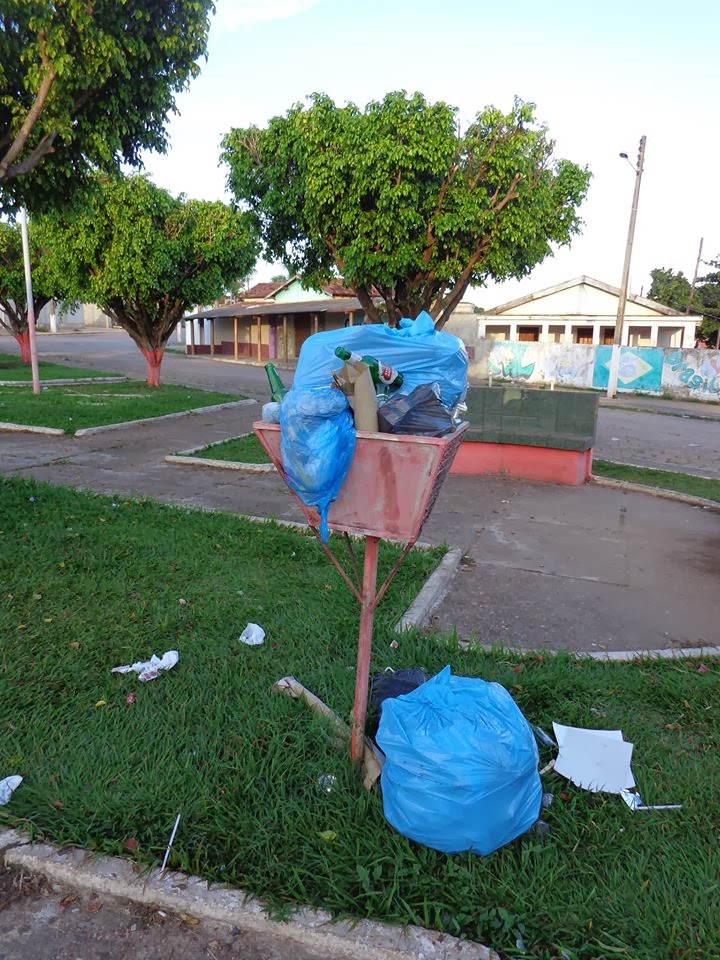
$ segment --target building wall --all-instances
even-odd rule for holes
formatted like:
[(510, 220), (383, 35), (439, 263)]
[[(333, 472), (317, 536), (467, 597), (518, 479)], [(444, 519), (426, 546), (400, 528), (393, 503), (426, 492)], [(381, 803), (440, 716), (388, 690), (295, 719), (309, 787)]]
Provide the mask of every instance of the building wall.
[[(514, 315), (507, 312), (497, 316), (482, 315), (477, 319), (478, 337), (497, 340), (551, 342), (570, 344), (586, 342), (597, 345), (612, 342), (616, 318), (594, 315), (558, 317)], [(695, 320), (688, 321), (672, 318), (662, 318), (650, 316), (627, 315), (623, 328), (623, 344), (633, 346), (691, 347), (695, 344)], [(457, 318), (455, 314), (445, 328), (460, 336)]]
[[(481, 340), (473, 344), (475, 359), (470, 363), (469, 374), (472, 379), (486, 381), (490, 378), (507, 381), (550, 384), (567, 387), (607, 389), (612, 347), (570, 344), (505, 342)], [(622, 347), (618, 379), (618, 391), (630, 393), (668, 394), (675, 397), (720, 402), (720, 351), (714, 350), (659, 348), (655, 347)]]
[[(344, 328), (348, 317), (343, 313), (320, 312), (316, 313), (287, 313), (287, 359), (296, 359), (303, 342), (315, 332), (315, 317), (317, 317), (317, 332)], [(285, 360), (283, 314), (273, 315), (261, 314), (260, 336), (261, 350), (261, 361)], [(258, 325), (256, 316), (245, 315), (237, 319), (238, 358), (258, 362)], [(215, 354), (226, 356), (235, 356), (235, 326), (233, 317), (217, 317), (215, 321), (214, 330)], [(195, 331), (195, 350), (197, 354), (210, 354), (211, 330), (210, 320), (185, 321), (181, 325), (184, 329), (178, 339), (186, 345), (186, 351), (190, 351), (191, 340), (189, 326), (193, 322)], [(355, 322), (362, 322), (364, 315), (359, 311), (355, 311)]]
[(307, 290), (303, 288), (299, 280), (295, 280), (288, 286), (279, 291), (272, 299), (277, 303), (288, 302), (293, 303), (314, 301), (330, 299), (328, 295), (320, 291), (312, 289)]

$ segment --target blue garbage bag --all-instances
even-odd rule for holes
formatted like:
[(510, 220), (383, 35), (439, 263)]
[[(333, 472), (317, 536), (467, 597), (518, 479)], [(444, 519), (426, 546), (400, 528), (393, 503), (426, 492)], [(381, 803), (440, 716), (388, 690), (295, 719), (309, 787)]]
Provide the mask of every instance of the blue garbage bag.
[(428, 313), (422, 312), (415, 320), (401, 319), (399, 328), (392, 328), (382, 324), (365, 324), (321, 332), (310, 337), (303, 343), (292, 385), (303, 390), (325, 386), (330, 382), (332, 372), (340, 368), (343, 362), (334, 355), (336, 347), (343, 346), (362, 355), (370, 355), (401, 372), (404, 380), (400, 388), (392, 391), (392, 395), (411, 393), (418, 386), (435, 382), (439, 385), (441, 402), (450, 412), (464, 400), (467, 389), (468, 356), (462, 340), (454, 335), (435, 329), (434, 322)]
[(351, 465), (356, 439), (353, 421), (346, 396), (337, 389), (300, 390), (294, 386), (285, 396), (280, 407), (281, 445), (282, 462), (288, 484), (306, 506), (317, 507), (320, 517), (320, 532), (322, 541), (326, 542), (328, 537), (327, 516), (330, 504), (336, 499)]
[(376, 741), (387, 757), (381, 778), (385, 818), (402, 834), (426, 846), (448, 853), (469, 851), (485, 856), (527, 831), (539, 818), (543, 790), (538, 771), (538, 751), (531, 728), (507, 690), (500, 684), (479, 679), (453, 676), (449, 666), (412, 692), (384, 701)]

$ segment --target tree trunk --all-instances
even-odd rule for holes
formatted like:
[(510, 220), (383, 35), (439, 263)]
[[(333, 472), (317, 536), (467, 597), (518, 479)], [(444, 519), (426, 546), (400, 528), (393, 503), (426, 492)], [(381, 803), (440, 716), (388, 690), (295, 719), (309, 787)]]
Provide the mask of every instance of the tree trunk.
[(157, 388), (160, 384), (160, 370), (164, 349), (154, 349), (140, 348), (146, 359), (148, 372), (147, 381), (147, 386)]
[(30, 338), (29, 331), (27, 329), (18, 334), (13, 334), (20, 348), (21, 362), (28, 365), (31, 363), (30, 344)]

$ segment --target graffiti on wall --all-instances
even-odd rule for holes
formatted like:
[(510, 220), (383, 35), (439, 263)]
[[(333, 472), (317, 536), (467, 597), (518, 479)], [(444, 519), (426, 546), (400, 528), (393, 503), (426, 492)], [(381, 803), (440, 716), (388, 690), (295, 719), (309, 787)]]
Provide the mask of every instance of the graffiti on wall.
[[(663, 362), (663, 350), (659, 348), (639, 348), (621, 347), (618, 374), (618, 388), (631, 391), (654, 392), (659, 393), (661, 389)], [(598, 389), (606, 389), (608, 385), (610, 363), (612, 351), (612, 346), (598, 346), (594, 368), (592, 386)]]
[(663, 384), (669, 387), (677, 385), (684, 385), (688, 393), (717, 398), (720, 393), (720, 352), (714, 351), (687, 350), (677, 349), (667, 354), (665, 361), (666, 368), (663, 378)]
[[(493, 379), (533, 384), (548, 383), (568, 387), (607, 389), (612, 348), (608, 346), (504, 341), (478, 340), (476, 358), (470, 363), (470, 376), (483, 379), (489, 374)], [(622, 347), (617, 385), (622, 391), (661, 394), (720, 402), (720, 351), (689, 348)]]
[(535, 361), (526, 362), (525, 354), (528, 348), (527, 344), (515, 342), (503, 342), (494, 348), (488, 358), (488, 374), (501, 379), (526, 381), (530, 379), (535, 369)]

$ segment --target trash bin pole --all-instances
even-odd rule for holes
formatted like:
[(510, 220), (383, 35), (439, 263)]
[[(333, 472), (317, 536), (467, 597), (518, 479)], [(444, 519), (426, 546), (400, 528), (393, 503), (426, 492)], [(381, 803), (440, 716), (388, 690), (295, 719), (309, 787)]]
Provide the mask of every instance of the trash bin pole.
[(367, 707), (370, 663), (372, 648), (372, 637), (375, 607), (377, 568), (380, 538), (373, 536), (366, 536), (358, 645), (355, 694), (352, 721), (351, 744), (351, 759), (355, 762), (359, 762), (363, 759), (365, 726)]

